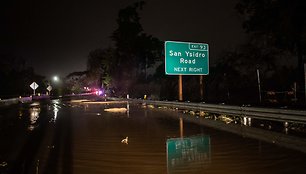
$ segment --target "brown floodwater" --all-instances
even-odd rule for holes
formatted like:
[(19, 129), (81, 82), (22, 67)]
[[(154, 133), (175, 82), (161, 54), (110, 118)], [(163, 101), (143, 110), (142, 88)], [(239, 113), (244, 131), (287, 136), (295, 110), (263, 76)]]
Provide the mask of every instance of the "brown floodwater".
[[(144, 108), (140, 105), (132, 104), (116, 104), (112, 103), (86, 104), (78, 102), (73, 103), (56, 100), (49, 103), (43, 103), (31, 106), (20, 106), (23, 113), (22, 120), (29, 120), (15, 125), (22, 125), (18, 132), (22, 131), (26, 133), (10, 133), (15, 136), (24, 139), (22, 145), (17, 152), (9, 153), (12, 147), (2, 145), (1, 147), (9, 149), (5, 152), (3, 148), (0, 155), (8, 158), (0, 160), (8, 162), (9, 169), (2, 168), (2, 173), (13, 171), (13, 173), (69, 173), (73, 174), (132, 173), (184, 173), (245, 174), (267, 173), (271, 174), (290, 173), (306, 173), (306, 154), (300, 151), (240, 135), (219, 130), (208, 124), (204, 126), (184, 118), (189, 117), (176, 111), (154, 108)], [(10, 138), (6, 137), (7, 142), (16, 142), (13, 136)], [(224, 123), (224, 127), (229, 126)], [(11, 153), (14, 157), (9, 157)], [(8, 127), (7, 131), (12, 130)]]

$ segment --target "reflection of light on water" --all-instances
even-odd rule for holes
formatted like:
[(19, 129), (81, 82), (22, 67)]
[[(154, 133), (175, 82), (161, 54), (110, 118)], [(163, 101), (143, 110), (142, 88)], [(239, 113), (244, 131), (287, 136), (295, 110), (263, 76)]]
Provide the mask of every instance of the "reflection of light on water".
[(129, 102), (127, 102), (127, 115), (129, 118), (129, 113), (130, 107), (129, 106)]
[(35, 127), (33, 125), (29, 125), (28, 128), (28, 130), (32, 131), (32, 129), (33, 131)]
[(35, 108), (30, 108), (30, 120), (31, 124), (35, 124), (38, 118), (39, 118), (40, 108), (33, 107)]
[(284, 122), (285, 134), (288, 134), (288, 129), (289, 123), (288, 122)]
[(28, 128), (30, 131), (34, 130), (35, 126), (34, 126), (36, 123), (38, 118), (39, 118), (40, 109), (39, 105), (40, 107), (39, 103), (34, 103), (30, 105), (35, 107), (31, 107), (29, 110), (30, 114), (30, 126), (29, 124)]
[(56, 121), (58, 112), (59, 110), (55, 105), (53, 110), (54, 114), (54, 121)]
[(19, 109), (19, 113), (18, 116), (19, 114), (19, 118), (20, 120), (23, 115), (23, 113), (22, 109)]
[(55, 100), (54, 101), (53, 99), (52, 104), (59, 104), (59, 99)]
[(51, 122), (55, 122), (57, 119), (58, 113), (60, 108), (61, 108), (59, 104), (59, 100), (54, 100), (52, 101), (53, 107), (53, 119), (52, 117)]
[(84, 104), (84, 110), (87, 111), (89, 106), (87, 103), (85, 106)]

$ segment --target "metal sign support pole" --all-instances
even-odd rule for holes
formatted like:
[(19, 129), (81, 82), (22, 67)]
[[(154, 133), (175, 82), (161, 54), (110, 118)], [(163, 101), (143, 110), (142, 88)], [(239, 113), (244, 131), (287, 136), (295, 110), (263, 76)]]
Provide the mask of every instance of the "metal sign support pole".
[(34, 87), (33, 92), (34, 90), (34, 95), (32, 96), (35, 96), (36, 84), (35, 82), (33, 86)]
[(203, 78), (204, 80), (203, 75), (200, 75), (200, 100), (203, 101), (204, 97), (204, 93), (203, 86), (204, 88)]
[(183, 101), (183, 97), (182, 86), (182, 75), (179, 75), (179, 101)]

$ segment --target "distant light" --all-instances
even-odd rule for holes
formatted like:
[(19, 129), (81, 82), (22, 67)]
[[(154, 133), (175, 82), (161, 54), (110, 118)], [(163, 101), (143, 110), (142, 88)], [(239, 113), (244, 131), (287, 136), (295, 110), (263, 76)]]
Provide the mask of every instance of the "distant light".
[(54, 81), (58, 81), (59, 80), (58, 76), (54, 76), (53, 79)]
[(84, 90), (89, 91), (90, 91), (90, 88), (88, 87), (84, 87)]
[(99, 95), (102, 95), (103, 93), (103, 91), (101, 90), (99, 90)]
[(103, 91), (101, 90), (97, 90), (96, 93), (96, 95), (102, 95), (103, 93)]

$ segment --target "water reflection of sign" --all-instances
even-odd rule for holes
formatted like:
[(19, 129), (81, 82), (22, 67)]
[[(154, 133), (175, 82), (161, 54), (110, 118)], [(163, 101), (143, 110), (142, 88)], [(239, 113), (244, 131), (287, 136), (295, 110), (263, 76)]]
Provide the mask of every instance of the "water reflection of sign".
[(207, 135), (198, 135), (200, 136), (196, 136), (184, 138), (172, 138), (167, 140), (167, 163), (168, 173), (171, 173), (177, 171), (188, 169), (188, 171), (193, 170), (202, 169), (208, 166), (210, 162), (211, 157), (210, 150), (210, 137)]
[(34, 126), (38, 123), (36, 123), (39, 117), (40, 112), (40, 108), (39, 105), (35, 105), (35, 106), (30, 108), (29, 110), (30, 114), (30, 125), (28, 126), (28, 130), (32, 131), (37, 126)]

